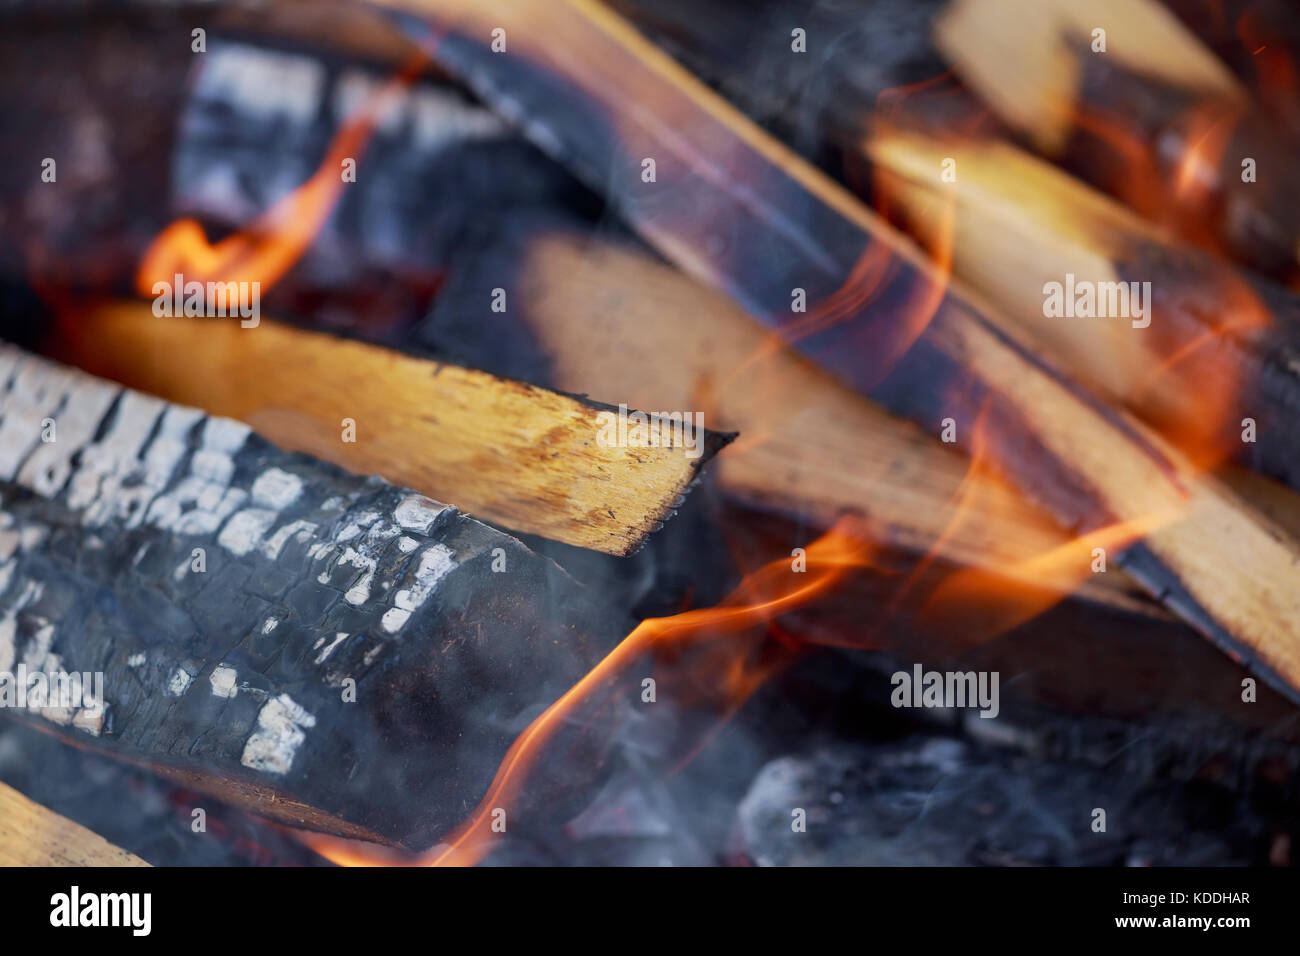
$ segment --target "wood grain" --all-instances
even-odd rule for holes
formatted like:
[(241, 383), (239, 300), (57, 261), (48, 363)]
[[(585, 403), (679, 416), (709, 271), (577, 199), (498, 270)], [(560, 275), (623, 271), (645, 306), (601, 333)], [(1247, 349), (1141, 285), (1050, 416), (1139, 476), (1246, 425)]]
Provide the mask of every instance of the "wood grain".
[(34, 802), (15, 789), (0, 783), (0, 866), (37, 867), (82, 867), (89, 866), (144, 867), (150, 865), (132, 854), (110, 843), (90, 830)]
[[(177, 317), (156, 319), (147, 306), (127, 303), (88, 309), (78, 316), (74, 332), (52, 344), (57, 356), (89, 371), (167, 399), (240, 420), (285, 449), (304, 452), (363, 474), (374, 473), (511, 529), (617, 555), (630, 553), (671, 514), (699, 471), (725, 441), (715, 434), (702, 434), (698, 451), (641, 442), (637, 447), (606, 447), (598, 441), (604, 408), (548, 390), (350, 340), (302, 330), (267, 320), (247, 330), (232, 321)], [(355, 421), (355, 442), (342, 441), (344, 418)]]

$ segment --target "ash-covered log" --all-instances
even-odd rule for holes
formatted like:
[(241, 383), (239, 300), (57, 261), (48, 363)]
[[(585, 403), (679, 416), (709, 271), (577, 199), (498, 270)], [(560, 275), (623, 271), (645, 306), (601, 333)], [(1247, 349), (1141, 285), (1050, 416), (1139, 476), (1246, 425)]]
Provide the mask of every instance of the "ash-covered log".
[(128, 390), (6, 346), (0, 352), (0, 672), (82, 675), (103, 694), (26, 698), (26, 708), (4, 708), (75, 743), (92, 746), (274, 819), (341, 834), (423, 848), (456, 823), (481, 796), (516, 733), (574, 682), (630, 626), (623, 613), (604, 606), (559, 568), (515, 540), (424, 496), (274, 448), (242, 424)]

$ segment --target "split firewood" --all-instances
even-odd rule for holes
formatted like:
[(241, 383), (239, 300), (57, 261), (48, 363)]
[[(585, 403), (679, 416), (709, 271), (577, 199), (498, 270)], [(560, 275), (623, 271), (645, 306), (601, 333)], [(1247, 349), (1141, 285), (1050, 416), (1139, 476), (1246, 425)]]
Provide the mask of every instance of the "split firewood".
[[(846, 512), (866, 514), (885, 544), (998, 573), (1062, 546), (1069, 538), (1054, 521), (993, 475), (972, 473), (969, 460), (911, 423), (894, 417), (781, 344), (724, 295), (683, 275), (635, 244), (594, 235), (573, 224), (545, 222), (530, 227), (459, 264), (458, 278), (473, 289), (489, 279), (504, 286), (516, 306), (508, 316), (463, 321), (454, 293), (436, 309), (421, 334), (425, 346), (487, 364), (505, 359), (492, 346), (504, 337), (528, 336), (545, 357), (545, 384), (567, 392), (592, 394), (635, 407), (703, 409), (707, 420), (741, 435), (712, 466), (717, 486), (732, 498), (827, 527)], [(1087, 575), (1080, 596), (1149, 616), (1162, 613), (1122, 573)], [(507, 365), (492, 369), (505, 375), (520, 371)], [(642, 333), (653, 326), (653, 340)]]
[(551, 4), (510, 0), (487, 10), (465, 0), (389, 0), (384, 7), (420, 15), (432, 30), (410, 32), (427, 41), (440, 63), (509, 115), (525, 115), (536, 142), (601, 188), (644, 238), (689, 272), (722, 286), (749, 310), (846, 383), (927, 428), (950, 427), (966, 448), (982, 435), (997, 465), (1069, 529), (1111, 536), (1120, 563), (1170, 609), (1294, 695), (1300, 680), (1300, 545), (1154, 435), (1070, 382), (987, 319), (969, 293), (952, 289), (925, 257), (839, 186), (758, 129), (605, 7), (581, 0)]
[[(1300, 488), (1300, 300), (1285, 290), (1253, 279), (1194, 247), (1180, 243), (1072, 177), (1006, 143), (994, 140), (958, 141), (882, 128), (863, 145), (874, 166), (877, 189), (893, 215), (924, 243), (950, 259), (954, 274), (989, 300), (1024, 336), (1098, 390), (1153, 423), (1192, 455), (1212, 461), (1230, 457)], [(957, 171), (950, 182), (940, 175), (946, 161)]]
[(0, 867), (88, 866), (141, 867), (149, 865), (133, 854), (110, 843), (92, 831), (40, 805), (7, 785), (0, 784)]
[[(505, 250), (510, 212), (492, 216), (491, 241), (460, 241), (446, 266), (451, 279), (435, 300), (434, 314), (458, 330), (427, 341), (453, 362), (641, 408), (640, 398), (654, 398), (656, 409), (688, 409), (708, 382), (726, 382), (711, 398), (720, 424), (750, 432), (750, 438), (717, 460), (727, 492), (829, 525), (844, 511), (865, 511), (894, 545), (992, 569), (1056, 548), (1066, 538), (1050, 519), (986, 476), (973, 476), (981, 506), (950, 528), (968, 463), (932, 438), (881, 411), (786, 350), (768, 348), (761, 332), (731, 301), (627, 244), (578, 240), (579, 231)], [(171, 79), (192, 91), (188, 110), (204, 118), (199, 128), (225, 120), (223, 144), (252, 140), (259, 127), (254, 98), (262, 88), (215, 81), (212, 76), (257, 76), (291, 89), (290, 79), (309, 72), (310, 58), (271, 47), (223, 43), (214, 24), (210, 52), (185, 83), (180, 74)], [(80, 341), (85, 367), (147, 390), (162, 387), (130, 375), (176, 378), (170, 398), (205, 404), (194, 390), (234, 389), (206, 374), (182, 377), (183, 360), (145, 361), (162, 343), (145, 339), (136, 360), (124, 347), (98, 347), (89, 311), (76, 318), (84, 330), (55, 344), (69, 359)], [(438, 124), (416, 123), (417, 139), (401, 148), (414, 151), (421, 142), (456, 143), (435, 156), (456, 170), (460, 151), (481, 158), (490, 145), (473, 133), (501, 126), (485, 109), (412, 110), (414, 118), (439, 117)], [(203, 170), (215, 145), (195, 142), (182, 130), (174, 143), (159, 145), (179, 169), (192, 171), (173, 180), (179, 206), (210, 218), (233, 215), (229, 204), (205, 201)], [(371, 442), (339, 445), (334, 419), (315, 448), (298, 444), (313, 431), (269, 435), (283, 444), (324, 457), (350, 452), (340, 463), (359, 471), (381, 471), (363, 458)], [(1090, 577), (1082, 591), (1092, 599), (1124, 602), (1150, 614), (1156, 605), (1135, 597), (1133, 583), (1115, 574)], [(323, 83), (314, 100), (283, 100), (284, 121), (337, 112), (342, 91)], [(501, 520), (474, 499), (484, 492), (477, 481), (462, 494), (463, 470), (431, 490), (490, 520)], [(420, 245), (439, 249), (465, 229), (439, 200)], [(292, 151), (253, 153), (269, 180), (293, 181), (300, 157)], [(389, 167), (367, 168), (361, 187), (389, 196), (402, 185)], [(86, 78), (69, 69), (51, 102), (87, 102)], [(94, 187), (100, 199), (116, 190), (133, 194), (134, 163)], [(518, 206), (539, 206), (547, 191), (557, 191), (560, 177), (532, 175), (547, 187), (513, 193)], [(484, 313), (484, 290), (506, 286), (511, 307), (507, 313)], [(118, 60), (116, 48), (78, 51), (103, 74)], [(305, 120), (292, 124), (293, 137), (316, 140), (331, 132)], [(645, 341), (644, 329), (653, 325), (681, 347), (670, 352)], [(556, 359), (532, 364), (515, 362), (534, 340)], [(786, 384), (764, 389), (755, 374), (732, 375), (761, 354), (752, 369)], [(503, 133), (490, 147), (504, 155), (532, 155), (524, 143), (511, 150)], [(242, 169), (250, 151), (231, 148), (219, 158)], [(868, 456), (845, 450), (844, 434), (874, 450)], [(371, 269), (381, 266), (364, 246), (350, 251)], [(117, 128), (134, 117), (107, 111), (103, 120)], [(155, 72), (130, 73), (132, 86), (158, 80)], [(625, 346), (612, 349), (596, 330), (618, 336)], [(394, 66), (410, 56), (406, 47), (385, 57)], [(420, 87), (415, 96), (433, 103), (438, 89)], [(259, 380), (255, 394), (276, 386), (275, 375)], [(330, 234), (321, 245), (332, 249), (348, 238)], [(498, 176), (519, 179), (514, 166), (499, 168)], [(215, 220), (232, 229), (244, 225), (237, 217)], [(421, 462), (413, 455), (396, 463), (407, 470)], [(209, 409), (240, 416), (241, 409), (223, 405)], [(821, 436), (808, 442), (785, 427)], [(708, 326), (693, 319), (697, 313), (713, 316)], [(110, 370), (109, 361), (134, 368)], [(375, 335), (372, 322), (358, 333)], [(471, 196), (474, 209), (488, 199)], [(418, 486), (418, 475), (400, 479)], [(238, 20), (243, 38), (250, 24)], [(449, 104), (461, 101), (443, 90)], [(321, 42), (338, 39), (322, 31)]]
[[(453, 501), (463, 510), (512, 529), (616, 555), (631, 553), (674, 512), (703, 467), (730, 438), (699, 427), (699, 420), (677, 421), (647, 415), (626, 425), (626, 441), (619, 439), (617, 410), (487, 374), (263, 319), (256, 328), (242, 328), (237, 320), (154, 316), (147, 305), (125, 303), (81, 309), (65, 331), (48, 342), (53, 355), (88, 371), (163, 398), (243, 421), (275, 444)], [(287, 366), (296, 373), (290, 383), (281, 373)]]
[(349, 836), (427, 847), (481, 797), (517, 732), (584, 673), (631, 625), (622, 612), (606, 608), (557, 566), (511, 538), (427, 497), (271, 446), (243, 424), (129, 390), (6, 346), (0, 352), (0, 611), (0, 672), (19, 675), (3, 687), (9, 714), (275, 820)]
[(1001, 119), (1076, 173), (1137, 208), (1144, 216), (1176, 228), (1187, 239), (1225, 250), (1257, 269), (1294, 282), (1300, 274), (1300, 191), (1289, 172), (1300, 155), (1300, 139), (1259, 110), (1226, 65), (1157, 0), (1106, 0), (1082, 5), (1065, 0), (956, 0), (935, 24), (935, 40), (966, 84), (976, 91)]

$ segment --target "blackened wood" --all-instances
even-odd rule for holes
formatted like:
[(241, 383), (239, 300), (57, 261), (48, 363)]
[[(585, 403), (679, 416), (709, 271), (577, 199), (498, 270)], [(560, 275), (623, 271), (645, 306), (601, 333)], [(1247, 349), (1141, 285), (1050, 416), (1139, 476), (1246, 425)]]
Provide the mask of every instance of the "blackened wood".
[[(1068, 760), (1080, 758), (1064, 741), (1052, 741), (1059, 728), (1071, 726), (1096, 739), (1119, 729), (1134, 747), (1145, 731), (1154, 737), (1152, 749), (1183, 767), (1230, 752), (1289, 753), (1293, 767), (1279, 782), (1286, 785), (1300, 765), (1300, 710), (1284, 695), (1261, 685), (1245, 696), (1247, 670), (1221, 653), (1172, 615), (1139, 615), (1124, 607), (1085, 600), (1075, 594), (1010, 629), (987, 625), (986, 615), (996, 620), (1003, 608), (999, 601), (959, 608), (950, 616), (929, 614), (926, 607), (937, 586), (960, 569), (938, 555), (921, 565), (904, 553), (883, 549), (871, 567), (857, 568), (839, 588), (782, 618), (782, 630), (831, 656), (822, 669), (893, 672), (919, 661), (942, 670), (999, 672), (1002, 716)], [(805, 545), (815, 532), (764, 513), (733, 507), (725, 512), (734, 548), (766, 554), (792, 541)], [(1261, 783), (1273, 769), (1255, 760), (1234, 768), (1234, 788), (1248, 789), (1250, 777)], [(887, 702), (890, 690), (863, 696), (863, 702), (897, 713)], [(971, 715), (965, 721), (998, 737), (998, 723)], [(837, 678), (826, 676), (826, 687), (838, 687)], [(944, 717), (961, 723), (962, 715), (950, 713)], [(864, 655), (863, 648), (885, 653)]]
[[(164, 10), (156, 4), (99, 5), (83, 18), (30, 8), (0, 15), (0, 149), (8, 158), (0, 170), (0, 313), (10, 339), (26, 331), (34, 301), (55, 299), (66, 290), (131, 295), (141, 255), (169, 222), (195, 216), (213, 241), (243, 226), (313, 174), (345, 119), (408, 62), (415, 48), (397, 34), (404, 58), (356, 48), (352, 19), (333, 20), (325, 11), (342, 7), (388, 31), (385, 20), (356, 5), (295, 3), (268, 19), (263, 10), (205, 3)], [(427, 310), (466, 245), (487, 241), (483, 228), (501, 216), (543, 207), (595, 218), (602, 204), (587, 190), (453, 82), (425, 74), (394, 98), (318, 238), (274, 288), (263, 285), (263, 307), (269, 312), (390, 342)], [(206, 52), (191, 53), (191, 28), (206, 28)], [(56, 161), (56, 182), (41, 179), (46, 157)], [(491, 285), (475, 304), (483, 312), (490, 308)], [(295, 31), (294, 15), (310, 8)]]
[[(879, 96), (893, 92), (907, 95), (933, 87), (948, 69), (929, 37), (930, 22), (943, 5), (943, 0), (774, 0), (740, 4), (717, 0), (611, 0), (609, 5), (623, 14), (650, 38), (756, 120), (810, 159), (823, 156), (829, 131), (856, 131), (877, 105)], [(929, 108), (956, 122), (970, 119), (968, 98), (950, 107), (951, 94), (930, 103)], [(802, 30), (805, 53), (794, 53), (794, 30)], [(892, 102), (878, 104), (891, 109)]]
[(431, 499), (274, 448), (243, 425), (130, 391), (5, 346), (0, 352), (0, 495), (4, 501), (0, 542), (0, 672), (25, 667), (104, 674), (104, 708), (11, 710), (75, 743), (91, 745), (273, 818), (300, 826), (424, 847), (452, 825), (480, 798), (517, 731), (564, 690), (629, 626), (622, 613), (603, 607), (555, 565), (514, 540)]

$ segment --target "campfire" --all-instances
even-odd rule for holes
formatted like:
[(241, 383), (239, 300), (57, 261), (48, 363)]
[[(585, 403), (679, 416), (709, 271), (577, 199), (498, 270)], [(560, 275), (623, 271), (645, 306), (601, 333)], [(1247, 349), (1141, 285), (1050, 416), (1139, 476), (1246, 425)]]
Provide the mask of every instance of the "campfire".
[(492, 866), (531, 865), (1291, 865), (1300, 775), (1300, 197), (1289, 173), (1300, 150), (1300, 21), (1280, 3), (1245, 0), (815, 0), (401, 0), (132, 3), (11, 4), (2, 12), (0, 234), (0, 863), (25, 865)]

